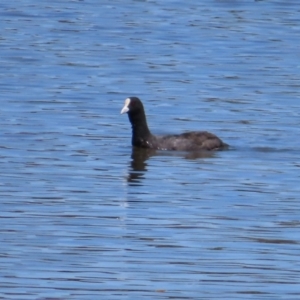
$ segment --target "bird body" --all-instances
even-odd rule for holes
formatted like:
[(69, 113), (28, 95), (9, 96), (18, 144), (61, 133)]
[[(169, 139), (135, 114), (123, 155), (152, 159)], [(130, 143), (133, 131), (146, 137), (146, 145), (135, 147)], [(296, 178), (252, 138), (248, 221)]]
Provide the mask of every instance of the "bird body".
[(130, 97), (125, 100), (125, 104), (120, 114), (128, 113), (129, 120), (132, 126), (132, 146), (136, 147), (163, 150), (191, 151), (210, 150), (221, 150), (225, 149), (229, 146), (226, 144), (214, 134), (204, 131), (195, 131), (174, 135), (156, 136), (151, 133), (148, 127), (145, 113), (143, 105), (140, 99), (136, 97)]

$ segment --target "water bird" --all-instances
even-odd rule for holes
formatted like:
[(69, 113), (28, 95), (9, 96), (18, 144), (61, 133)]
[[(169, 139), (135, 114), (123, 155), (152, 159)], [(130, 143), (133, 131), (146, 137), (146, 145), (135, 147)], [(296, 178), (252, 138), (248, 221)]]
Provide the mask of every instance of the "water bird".
[(204, 150), (208, 151), (217, 150), (223, 150), (229, 147), (228, 145), (215, 135), (206, 131), (196, 131), (186, 132), (181, 134), (158, 136), (153, 135), (148, 128), (144, 107), (142, 101), (137, 97), (127, 97), (124, 106), (121, 111), (121, 114), (127, 113), (132, 127), (132, 146), (140, 148), (144, 148), (160, 150), (195, 151), (199, 151)]

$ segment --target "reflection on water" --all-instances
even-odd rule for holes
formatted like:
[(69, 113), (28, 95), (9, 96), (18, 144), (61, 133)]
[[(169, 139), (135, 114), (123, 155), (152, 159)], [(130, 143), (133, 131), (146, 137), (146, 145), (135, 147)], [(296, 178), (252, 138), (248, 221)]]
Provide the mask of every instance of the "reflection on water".
[(147, 170), (147, 160), (152, 156), (156, 155), (156, 151), (152, 149), (146, 149), (133, 147), (131, 156), (131, 160), (129, 168), (129, 174), (127, 179), (131, 186), (132, 185), (139, 185), (142, 178), (143, 180), (145, 173)]
[(127, 178), (128, 182), (132, 185), (137, 185), (141, 184), (141, 179), (144, 179), (145, 175), (147, 171), (147, 160), (154, 156), (161, 156), (161, 157), (165, 156), (177, 158), (182, 158), (192, 160), (204, 158), (213, 158), (216, 154), (217, 151), (204, 151), (206, 150), (200, 151), (189, 152), (171, 151), (167, 151), (148, 149), (133, 147), (132, 150), (131, 159), (129, 169), (129, 174)]

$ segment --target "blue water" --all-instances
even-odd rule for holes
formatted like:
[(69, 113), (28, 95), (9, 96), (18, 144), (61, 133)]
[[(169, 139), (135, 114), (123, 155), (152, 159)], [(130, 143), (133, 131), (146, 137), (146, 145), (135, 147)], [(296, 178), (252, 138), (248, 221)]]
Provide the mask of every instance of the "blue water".
[[(199, 3), (192, 1), (44, 1), (18, 1), (0, 3), (0, 85), (1, 89), (0, 128), (0, 299), (24, 300), (91, 299), (300, 299), (300, 214), (299, 194), (300, 65), (299, 61), (300, 8), (297, 1), (203, 1)], [(215, 133), (231, 146), (231, 150), (202, 157), (187, 153), (161, 152), (133, 152), (130, 145), (131, 131), (127, 116), (119, 114), (125, 99), (134, 95), (143, 99), (151, 131), (158, 134), (183, 132), (189, 130), (205, 130)]]

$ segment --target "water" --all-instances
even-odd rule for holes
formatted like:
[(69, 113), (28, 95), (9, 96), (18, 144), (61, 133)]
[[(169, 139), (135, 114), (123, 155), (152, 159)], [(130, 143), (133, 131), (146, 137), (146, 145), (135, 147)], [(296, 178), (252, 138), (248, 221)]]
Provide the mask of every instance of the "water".
[[(235, 1), (164, 1), (68, 1), (28, 1), (1, 4), (0, 58), (1, 62), (0, 158), (1, 170), (0, 193), (0, 299), (213, 299), (300, 299), (299, 226), (299, 127), (300, 123), (299, 6), (297, 2)], [(207, 130), (215, 133), (232, 146), (231, 150), (201, 157), (186, 153), (132, 151), (130, 144), (131, 133), (127, 116), (119, 115), (125, 97), (137, 95), (144, 101), (151, 131), (158, 134), (183, 132), (189, 130)]]

